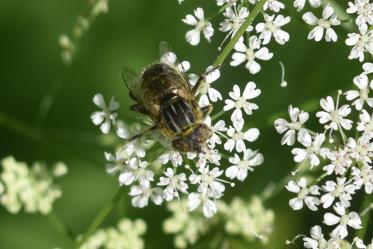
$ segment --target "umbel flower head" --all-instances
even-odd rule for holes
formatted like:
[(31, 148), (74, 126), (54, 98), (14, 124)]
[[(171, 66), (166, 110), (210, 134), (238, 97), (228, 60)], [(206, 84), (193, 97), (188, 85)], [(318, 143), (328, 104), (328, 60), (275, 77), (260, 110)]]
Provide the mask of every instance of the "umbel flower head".
[(0, 204), (4, 206), (10, 213), (18, 213), (23, 208), (26, 213), (35, 213), (39, 212), (43, 214), (49, 213), (52, 209), (53, 202), (62, 195), (60, 188), (53, 183), (54, 177), (61, 177), (67, 173), (67, 168), (65, 164), (61, 163), (56, 163), (50, 172), (44, 163), (36, 162), (29, 168), (28, 165), (22, 162), (18, 162), (12, 157), (10, 156), (5, 158), (1, 161), (2, 169), (0, 177)]
[[(260, 134), (259, 130), (245, 125), (246, 117), (252, 115), (259, 107), (252, 101), (261, 94), (253, 81), (241, 86), (244, 90), (242, 96), (240, 86), (235, 84), (230, 96), (233, 100), (225, 100), (226, 104), (224, 108), (232, 118), (230, 124), (216, 118), (225, 113), (221, 112), (213, 118), (209, 115), (202, 122), (208, 127), (212, 134), (205, 143), (201, 145), (200, 151), (181, 152), (176, 150), (170, 138), (168, 138), (159, 130), (142, 133), (152, 127), (156, 121), (151, 121), (146, 118), (142, 118), (142, 124), (138, 123), (130, 125), (124, 123), (117, 115), (119, 104), (112, 99), (107, 106), (101, 94), (94, 95), (93, 102), (103, 110), (92, 114), (92, 120), (95, 125), (100, 125), (103, 134), (113, 129), (122, 145), (113, 153), (104, 152), (108, 162), (106, 169), (109, 174), (117, 175), (121, 186), (129, 187), (129, 194), (132, 198), (132, 206), (143, 208), (151, 202), (159, 206), (164, 201), (170, 201), (187, 197), (188, 201), (188, 210), (192, 211), (197, 209), (201, 210), (206, 217), (212, 217), (218, 210), (216, 201), (223, 196), (227, 186), (234, 186), (233, 179), (244, 181), (256, 167), (263, 163), (263, 156), (258, 150), (250, 149), (250, 143), (256, 141)], [(202, 83), (201, 90), (196, 93), (196, 101), (202, 109), (220, 101), (224, 101), (223, 97), (217, 89), (216, 82), (212, 91), (211, 84), (220, 77), (219, 69), (207, 67), (206, 72), (206, 81)], [(178, 62), (175, 54), (169, 51), (162, 55), (160, 61), (184, 75), (191, 64), (187, 62)], [(223, 156), (231, 152), (234, 158)], [(187, 79), (197, 77), (193, 75)], [(179, 113), (183, 116), (188, 114)]]
[(145, 233), (147, 228), (146, 224), (143, 220), (139, 219), (132, 221), (128, 219), (123, 219), (118, 222), (117, 227), (111, 227), (97, 230), (94, 234), (89, 237), (88, 240), (78, 249), (98, 249), (102, 248), (111, 249), (143, 249), (145, 246), (144, 240), (140, 237)]

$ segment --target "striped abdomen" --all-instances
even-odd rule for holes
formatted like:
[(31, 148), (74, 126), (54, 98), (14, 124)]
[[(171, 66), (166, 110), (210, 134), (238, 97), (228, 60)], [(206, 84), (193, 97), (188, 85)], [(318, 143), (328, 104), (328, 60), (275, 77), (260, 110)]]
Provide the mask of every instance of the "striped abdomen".
[(193, 112), (192, 105), (185, 100), (177, 96), (171, 96), (167, 99), (166, 99), (161, 109), (161, 116), (164, 124), (176, 134), (181, 132), (188, 128), (196, 122), (196, 118)]

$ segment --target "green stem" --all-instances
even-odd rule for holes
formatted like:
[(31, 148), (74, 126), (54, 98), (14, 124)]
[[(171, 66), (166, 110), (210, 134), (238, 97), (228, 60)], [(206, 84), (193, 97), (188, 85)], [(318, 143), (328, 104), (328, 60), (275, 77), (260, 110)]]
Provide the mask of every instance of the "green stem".
[(73, 242), (75, 241), (76, 236), (72, 230), (66, 226), (56, 214), (52, 210), (47, 216), (48, 219), (51, 223), (59, 232), (67, 237)]
[[(371, 209), (372, 200), (371, 199), (370, 195), (364, 193), (364, 197), (362, 202), (360, 215), (362, 218), (362, 227), (361, 229), (356, 231), (356, 236), (363, 240), (364, 240), (367, 232), (367, 229), (369, 225), (369, 221), (371, 214), (371, 212), (369, 212), (369, 209)], [(367, 210), (368, 208), (368, 211), (365, 210)]]
[(97, 216), (91, 224), (83, 235), (78, 239), (77, 244), (77, 248), (80, 248), (93, 232), (94, 233), (97, 229), (104, 221), (105, 220), (122, 197), (123, 193), (125, 192), (125, 188), (122, 187), (121, 186), (111, 200), (108, 201), (101, 210)]
[(262, 10), (263, 6), (267, 0), (260, 0), (255, 6), (253, 10), (252, 10), (247, 18), (241, 26), (236, 33), (224, 48), (218, 56), (213, 63), (213, 67), (216, 67), (221, 65), (229, 54), (233, 49), (235, 45), (238, 41), (240, 37), (244, 34), (247, 29), (252, 23), (256, 17), (260, 12)]

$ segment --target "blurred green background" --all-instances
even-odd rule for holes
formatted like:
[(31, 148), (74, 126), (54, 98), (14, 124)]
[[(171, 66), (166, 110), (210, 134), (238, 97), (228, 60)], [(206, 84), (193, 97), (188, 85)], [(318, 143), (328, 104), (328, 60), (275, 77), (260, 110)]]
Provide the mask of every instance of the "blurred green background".
[[(105, 173), (103, 151), (112, 149), (91, 122), (90, 115), (96, 108), (92, 102), (93, 95), (99, 91), (107, 98), (114, 95), (121, 104), (120, 112), (127, 113), (131, 101), (121, 78), (121, 66), (126, 65), (139, 69), (157, 59), (159, 41), (167, 40), (182, 59), (191, 61), (193, 72), (199, 73), (213, 61), (218, 53), (217, 48), (225, 35), (217, 32), (219, 19), (213, 22), (216, 33), (210, 45), (204, 39), (198, 47), (192, 47), (185, 42), (184, 35), (189, 28), (180, 20), (198, 6), (204, 7), (206, 13), (213, 13), (217, 9), (213, 1), (186, 0), (181, 6), (175, 0), (138, 0), (134, 1), (110, 0), (108, 13), (98, 17), (80, 43), (79, 50), (74, 62), (68, 68), (62, 64), (58, 44), (58, 36), (63, 33), (70, 34), (78, 15), (87, 12), (89, 2), (82, 0), (47, 1), (43, 0), (0, 0), (0, 158), (12, 154), (17, 160), (31, 163), (39, 159), (51, 163), (62, 160), (69, 166), (69, 174), (58, 181), (64, 194), (55, 204), (54, 212), (78, 234), (84, 232), (103, 205), (118, 189), (117, 179), (110, 177)], [(288, 105), (305, 106), (314, 110), (319, 98), (351, 86), (352, 77), (360, 72), (360, 65), (346, 59), (350, 49), (344, 45), (344, 38), (333, 44), (311, 42), (306, 39), (308, 31), (305, 25), (293, 18), (293, 22), (285, 28), (291, 35), (290, 42), (283, 46), (269, 45), (269, 49), (274, 52), (274, 58), (268, 62), (261, 62), (262, 71), (255, 76), (251, 75), (242, 67), (231, 68), (228, 59), (222, 69), (222, 77), (214, 84), (226, 97), (233, 84), (243, 85), (254, 80), (263, 93), (256, 101), (260, 107), (249, 120), (249, 125), (261, 128), (261, 138), (251, 147), (260, 149), (265, 157), (265, 163), (252, 172), (245, 182), (227, 190), (225, 201), (237, 195), (247, 199), (252, 195), (260, 193), (269, 182), (281, 179), (294, 168), (289, 148), (280, 146), (280, 137), (275, 131), (271, 122), (274, 114), (286, 112)], [(11, 215), (4, 208), (0, 208), (0, 249), (14, 249), (69, 248), (70, 244), (65, 237), (52, 227), (45, 216), (25, 214)], [(284, 241), (299, 233), (308, 233), (310, 225), (321, 224), (321, 217), (306, 210), (297, 212), (291, 211), (287, 203), (291, 195), (284, 191), (265, 204), (276, 211), (275, 228), (267, 248), (285, 248)], [(165, 208), (152, 205), (144, 209), (133, 209), (126, 194), (119, 206), (104, 223), (104, 226), (115, 225), (120, 217), (119, 209), (129, 218), (141, 217), (148, 223), (148, 229), (145, 238), (146, 248), (172, 248), (172, 236), (162, 234), (162, 221), (170, 215)], [(44, 119), (40, 119), (40, 105), (47, 95), (51, 97), (52, 105)], [(281, 88), (281, 69), (278, 61), (285, 63), (287, 88)], [(346, 31), (339, 27), (338, 32), (340, 37), (346, 37)]]

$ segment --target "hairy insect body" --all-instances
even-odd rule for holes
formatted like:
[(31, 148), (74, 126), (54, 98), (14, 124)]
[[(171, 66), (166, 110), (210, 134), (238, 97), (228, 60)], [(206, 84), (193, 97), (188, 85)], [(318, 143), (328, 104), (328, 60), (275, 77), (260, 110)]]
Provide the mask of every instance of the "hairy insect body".
[[(147, 115), (154, 121), (155, 125), (151, 130), (156, 129), (160, 131), (164, 136), (172, 140), (172, 144), (175, 149), (181, 152), (199, 152), (208, 139), (212, 134), (210, 129), (203, 121), (213, 108), (209, 106), (202, 108), (198, 105), (195, 95), (198, 87), (192, 87), (189, 83), (188, 77), (173, 64), (158, 62), (147, 67), (143, 73), (139, 76), (132, 70), (124, 67), (122, 76), (130, 92), (130, 96), (137, 102), (130, 108), (135, 111)], [(165, 50), (163, 54), (170, 52), (164, 49), (168, 45), (161, 42), (161, 50)], [(200, 77), (199, 84), (203, 81), (205, 77)]]

